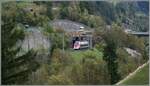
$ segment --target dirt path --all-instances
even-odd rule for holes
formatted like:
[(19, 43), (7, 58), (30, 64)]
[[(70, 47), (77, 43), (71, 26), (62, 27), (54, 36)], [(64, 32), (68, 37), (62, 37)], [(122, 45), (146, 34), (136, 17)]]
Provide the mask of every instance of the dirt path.
[(149, 63), (149, 61), (140, 66), (133, 72), (131, 73), (123, 79), (117, 83), (115, 84), (117, 85), (121, 84), (123, 82), (128, 79), (132, 76), (136, 74), (138, 71)]

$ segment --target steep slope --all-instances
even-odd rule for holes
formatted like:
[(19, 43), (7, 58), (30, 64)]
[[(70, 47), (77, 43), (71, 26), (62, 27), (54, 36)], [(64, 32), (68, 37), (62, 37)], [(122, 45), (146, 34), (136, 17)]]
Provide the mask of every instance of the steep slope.
[(108, 25), (113, 23), (114, 22), (115, 22), (122, 26), (123, 24), (127, 24), (125, 25), (129, 27), (127, 28), (130, 29), (137, 31), (144, 31), (144, 32), (148, 31), (148, 26), (149, 18), (148, 20), (149, 10), (149, 2), (147, 1), (131, 1), (133, 2), (125, 1), (118, 1), (114, 2), (116, 1), (109, 2), (111, 1), (105, 2), (107, 1), (96, 1), (90, 2), (91, 1), (87, 2), (80, 2), (80, 8), (85, 9), (87, 9), (90, 14), (92, 14), (97, 15), (102, 17)]
[(145, 65), (139, 68), (139, 70), (136, 70), (138, 71), (133, 74), (129, 76), (131, 77), (129, 77), (125, 80), (120, 83), (119, 85), (147, 85), (149, 82), (149, 64), (146, 63)]
[(30, 50), (31, 49), (35, 50), (37, 53), (36, 60), (42, 62), (47, 62), (48, 60), (48, 54), (50, 53), (51, 43), (49, 37), (45, 36), (42, 32), (42, 31), (40, 30), (44, 28), (36, 27), (28, 27), (30, 28), (26, 28), (25, 33), (25, 39), (22, 41), (20, 41), (21, 47), (22, 45), (21, 53), (24, 53)]

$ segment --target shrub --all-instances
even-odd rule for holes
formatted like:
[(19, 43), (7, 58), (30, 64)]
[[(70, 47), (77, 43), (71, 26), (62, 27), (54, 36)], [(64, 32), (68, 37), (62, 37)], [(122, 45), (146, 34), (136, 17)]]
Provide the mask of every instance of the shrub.
[(72, 85), (73, 84), (69, 78), (64, 75), (59, 75), (61, 74), (57, 75), (51, 75), (53, 76), (49, 77), (48, 82), (49, 85)]

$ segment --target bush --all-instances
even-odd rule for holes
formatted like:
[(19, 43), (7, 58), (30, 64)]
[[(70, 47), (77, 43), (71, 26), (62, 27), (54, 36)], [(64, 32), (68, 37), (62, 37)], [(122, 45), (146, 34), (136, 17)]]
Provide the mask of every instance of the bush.
[(96, 58), (95, 54), (93, 54), (89, 52), (89, 53), (84, 54), (82, 62), (80, 64), (76, 64), (72, 66), (71, 75), (70, 73), (71, 80), (72, 80), (74, 84), (81, 84), (79, 85), (83, 84), (86, 85), (84, 84), (91, 85), (95, 85), (102, 84), (100, 85), (106, 84), (110, 84), (110, 80), (106, 65), (106, 64), (103, 60), (99, 59)]
[(64, 75), (59, 75), (61, 74), (57, 75), (52, 75), (48, 80), (48, 84), (51, 85), (72, 85), (73, 84), (69, 78)]
[(117, 49), (118, 64), (118, 71), (121, 76), (121, 78), (123, 78), (127, 76), (128, 74), (132, 72), (138, 67), (139, 63), (140, 62), (135, 62), (136, 59), (140, 59), (138, 57), (136, 58), (130, 56), (124, 49), (120, 48)]

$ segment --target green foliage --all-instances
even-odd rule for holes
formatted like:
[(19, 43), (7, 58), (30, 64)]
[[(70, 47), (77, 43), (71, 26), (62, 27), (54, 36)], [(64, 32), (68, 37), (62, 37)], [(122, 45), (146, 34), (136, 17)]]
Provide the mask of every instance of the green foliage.
[(86, 8), (82, 8), (80, 5), (80, 2), (76, 2), (76, 3), (73, 2), (72, 4), (70, 3), (71, 4), (67, 3), (69, 4), (65, 3), (70, 6), (66, 7), (68, 6), (62, 6), (62, 5), (58, 8), (60, 8), (60, 13), (59, 11), (60, 15), (59, 14), (60, 18), (65, 19), (67, 18), (68, 19), (75, 21), (80, 22), (89, 26), (93, 28), (94, 27), (99, 27), (103, 25), (101, 24), (105, 24), (104, 23), (103, 19), (99, 16), (89, 14), (87, 9)]
[[(91, 52), (93, 51), (88, 51), (82, 54), (83, 59), (78, 64), (74, 64), (73, 59), (70, 59), (71, 56), (66, 53), (63, 54), (61, 50), (59, 49), (55, 49), (53, 52), (51, 60), (50, 69), (50, 75), (51, 75), (49, 80), (48, 81), (49, 84), (96, 84), (109, 84), (110, 82), (110, 80), (108, 76), (107, 66), (105, 62), (101, 59), (100, 58), (97, 50), (97, 53)], [(61, 77), (65, 78), (65, 80), (62, 80), (62, 82), (59, 81), (59, 79), (57, 80), (58, 77), (62, 78)]]
[[(87, 14), (83, 14), (81, 15), (80, 20), (79, 22), (83, 23), (93, 28), (99, 28), (99, 27), (103, 27), (105, 25), (105, 23), (103, 20), (100, 16), (90, 15), (88, 13)], [(86, 10), (85, 10), (86, 11)], [(85, 13), (86, 13), (86, 12)]]
[(51, 2), (47, 2), (46, 4), (46, 8), (47, 10), (46, 15), (50, 18), (48, 19), (52, 19), (50, 20), (54, 19), (54, 15), (52, 13), (52, 3)]
[(69, 78), (64, 75), (51, 75), (53, 76), (49, 77), (48, 82), (49, 85), (72, 85), (73, 84)]
[(118, 16), (118, 20), (122, 21), (120, 22), (123, 23), (127, 24), (128, 28), (134, 31), (139, 31), (143, 32), (148, 31), (148, 19), (145, 19), (149, 16), (146, 16), (146, 13), (140, 11), (140, 9), (142, 8), (138, 7), (139, 3), (142, 3), (140, 2), (136, 2), (132, 3), (126, 2), (122, 3), (124, 2), (119, 2), (121, 3), (116, 4), (115, 8)]
[(41, 15), (37, 13), (31, 13), (25, 12), (21, 15), (24, 17), (22, 21), (23, 22), (24, 22), (32, 26), (43, 26), (43, 24), (49, 21), (48, 17), (47, 17), (43, 15)]
[(87, 59), (83, 59), (83, 63), (81, 64), (83, 64), (82, 69), (83, 67), (83, 80), (84, 78), (83, 83), (86, 84), (96, 84), (94, 85), (98, 84), (96, 85), (101, 84), (109, 84), (110, 83), (110, 79), (109, 74), (107, 70), (107, 66), (105, 62), (101, 60), (102, 61), (98, 60), (97, 60), (93, 58), (85, 58)]
[(61, 33), (52, 33), (51, 35), (51, 39), (53, 43), (53, 47), (57, 48), (61, 48), (62, 50), (63, 46), (62, 48), (63, 42), (63, 35), (64, 37), (64, 45), (65, 49), (67, 45), (66, 46), (67, 42), (67, 37), (66, 39), (65, 34)]
[[(126, 36), (127, 36), (125, 32), (123, 31), (121, 27), (117, 26), (116, 24), (112, 24), (111, 29), (109, 30), (105, 30), (104, 34), (102, 35), (105, 41), (108, 43), (111, 42), (109, 43), (113, 42), (115, 45), (120, 46), (124, 46), (124, 43), (126, 43)], [(112, 43), (112, 45), (113, 45), (113, 44)]]
[[(142, 54), (143, 55), (143, 59), (146, 61), (149, 60), (149, 46), (145, 46), (145, 48)], [(146, 44), (145, 43), (145, 45), (146, 45)]]
[(79, 19), (81, 11), (80, 10), (79, 5), (78, 7), (78, 2), (70, 4), (68, 4), (69, 6), (68, 7), (64, 6), (62, 6), (61, 13), (63, 15), (60, 15), (62, 19), (63, 18), (67, 18), (71, 20), (76, 21)]
[(73, 63), (72, 59), (70, 58), (70, 54), (66, 53), (68, 52), (63, 52), (62, 50), (57, 48), (58, 49), (54, 49), (54, 51), (52, 53), (51, 59), (50, 72), (52, 74), (57, 74), (61, 71), (64, 70), (65, 66), (70, 65)]
[(144, 40), (141, 38), (135, 37), (137, 36), (131, 36), (131, 35), (127, 37), (127, 42), (128, 40), (127, 46), (131, 48), (139, 51), (140, 52), (142, 52), (144, 49), (145, 45), (144, 44)]
[[(16, 21), (16, 22), (24, 24), (27, 24), (33, 26), (43, 26), (43, 24), (49, 21), (49, 19), (45, 14), (45, 10), (43, 6), (42, 5), (38, 6), (36, 4), (27, 2), (17, 2), (19, 3), (15, 2), (11, 2), (11, 4), (6, 2), (7, 3), (3, 3), (2, 10), (8, 9), (6, 10), (8, 11), (6, 11), (2, 14), (10, 16), (10, 17), (13, 16)], [(32, 12), (31, 10), (32, 8)]]
[[(116, 83), (119, 79), (123, 78), (135, 69), (136, 69), (138, 65), (142, 63), (141, 61), (138, 62), (137, 60), (129, 56), (127, 52), (123, 49), (126, 47), (139, 51), (142, 55), (145, 61), (148, 60), (147, 52), (144, 48), (146, 47), (142, 38), (138, 38), (132, 35), (128, 35), (124, 32), (120, 26), (122, 26), (122, 23), (128, 24), (129, 27), (138, 31), (148, 31), (147, 28), (148, 24), (146, 15), (140, 14), (136, 14), (137, 12), (135, 9), (137, 5), (126, 3), (117, 3), (114, 5), (108, 2), (103, 1), (101, 2), (96, 1), (90, 2), (56, 2), (49, 2), (42, 1), (33, 3), (23, 2), (7, 2), (2, 4), (2, 66), (2, 84), (40, 84), (63, 85), (82, 84), (95, 85), (112, 84)], [(20, 51), (20, 47), (15, 46), (17, 41), (23, 39), (25, 35), (23, 29), (25, 29), (23, 25), (19, 23), (27, 24), (31, 26), (39, 26), (44, 27), (43, 32), (45, 35), (50, 37), (51, 46), (50, 64), (42, 64), (38, 70), (36, 70), (39, 65), (34, 60), (36, 53), (31, 50), (24, 55), (18, 56), (18, 52)], [(75, 51), (71, 52), (63, 51), (63, 38), (64, 40), (64, 49), (69, 49), (69, 38), (62, 29), (59, 28), (54, 30), (47, 22), (51, 20), (48, 19), (69, 19), (74, 21), (79, 22), (94, 28), (93, 40), (94, 48), (90, 50), (82, 51)], [(106, 25), (111, 25), (111, 29), (107, 30)], [(131, 21), (136, 22), (131, 24)], [(29, 10), (31, 7), (33, 11)], [(32, 72), (35, 71), (35, 74)], [(41, 50), (41, 51), (46, 52)]]
[[(64, 49), (62, 48), (66, 49), (70, 46), (68, 46), (69, 44), (69, 40), (67, 34), (66, 36), (64, 31), (64, 33), (60, 33), (54, 32), (56, 33), (52, 33), (51, 32), (50, 37), (52, 44), (51, 52), (54, 52), (52, 51), (57, 48)], [(64, 45), (64, 46), (63, 47), (63, 45)]]
[(66, 7), (64, 7), (60, 9), (62, 11), (60, 13), (61, 17), (59, 18), (66, 19), (68, 16), (68, 8)]
[[(91, 56), (95, 58), (96, 56), (96, 59), (101, 60), (102, 60), (103, 54), (103, 53), (98, 51), (98, 50), (94, 48), (95, 49), (90, 50), (80, 51), (72, 51), (70, 52), (71, 56), (71, 59), (72, 57), (74, 61), (78, 63), (80, 63), (85, 56), (93, 55)], [(89, 56), (89, 58), (90, 58), (90, 57)]]
[(103, 85), (101, 84), (109, 84), (109, 82), (110, 82), (108, 73), (107, 68), (105, 62), (99, 59), (97, 59), (95, 55), (92, 55), (92, 53), (90, 54), (86, 54), (82, 56), (84, 56), (82, 62), (79, 64), (74, 64), (72, 67), (71, 73), (70, 77), (71, 75), (71, 80), (76, 84), (84, 84), (82, 85), (88, 84), (88, 85), (92, 84), (96, 85), (99, 84)]
[(148, 85), (149, 83), (149, 64), (147, 64), (144, 68), (140, 69), (136, 74), (130, 77), (128, 77), (130, 78), (126, 80), (119, 85)]
[(52, 41), (53, 44), (52, 45), (51, 51), (52, 53), (54, 49), (57, 48), (62, 48), (62, 42), (63, 42), (62, 38), (62, 34), (59, 34), (55, 33), (50, 35), (52, 36), (50, 37)]
[(47, 23), (44, 23), (43, 26), (44, 30), (43, 28), (43, 32), (46, 36), (50, 36), (52, 32), (53, 33), (54, 32), (52, 27)]
[(125, 50), (126, 49), (118, 48), (116, 54), (117, 52), (118, 59), (118, 63), (119, 65), (118, 70), (119, 74), (120, 72), (121, 78), (125, 78), (128, 74), (132, 72), (139, 66), (140, 62), (136, 62), (136, 60), (140, 58), (140, 57), (135, 58), (130, 56)]
[[(112, 29), (107, 31), (106, 29), (102, 35), (100, 34), (97, 35), (100, 36), (98, 35), (102, 36), (103, 40), (104, 40), (109, 43), (111, 43), (112, 40), (116, 46), (117, 45), (119, 47), (126, 47), (136, 50), (142, 54), (143, 56), (144, 54), (143, 53), (145, 45), (144, 42), (143, 38), (140, 38), (133, 35), (127, 34), (123, 31), (121, 27), (117, 26), (116, 24), (112, 24), (111, 28)], [(113, 47), (113, 44), (112, 45)]]
[(105, 51), (104, 50), (105, 45), (101, 43), (97, 44), (95, 46), (96, 50), (97, 49), (101, 52)]
[[(32, 51), (30, 51), (25, 54), (21, 56), (16, 56), (19, 51), (20, 51), (20, 47), (18, 47), (14, 48), (16, 44), (16, 42), (21, 38), (22, 40), (24, 36), (23, 35), (23, 31), (20, 31), (20, 29), (16, 29), (11, 26), (12, 24), (13, 26), (13, 22), (9, 21), (9, 23), (7, 22), (6, 24), (2, 25), (2, 34), (6, 34), (2, 36), (2, 43), (4, 46), (2, 48), (2, 58), (3, 56), (2, 61), (2, 84), (21, 84), (26, 83), (24, 82), (28, 80), (28, 76), (31, 72), (36, 70), (38, 66), (38, 63), (34, 61), (34, 57), (37, 56), (35, 55), (37, 54)], [(8, 33), (10, 34), (6, 36), (7, 33)], [(7, 25), (8, 24), (10, 25)]]
[(120, 74), (118, 72), (118, 60), (117, 62), (118, 58), (116, 52), (117, 48), (121, 45), (121, 40), (120, 42), (121, 39), (119, 35), (119, 38), (116, 30), (118, 30), (118, 27), (116, 26), (112, 26), (112, 30), (113, 29), (115, 28), (114, 32), (113, 30), (108, 31), (107, 34), (104, 35), (104, 39), (106, 43), (106, 46), (104, 48), (104, 55), (103, 59), (107, 62), (108, 70), (109, 73), (111, 78), (111, 84), (115, 84), (120, 78)]
[[(124, 24), (122, 23), (127, 24), (128, 27), (126, 27), (135, 31), (148, 31), (148, 19), (147, 17), (148, 13), (142, 12), (141, 9), (147, 9), (149, 8), (145, 6), (140, 7), (140, 3), (142, 3), (142, 2), (123, 2), (120, 1), (114, 5), (113, 3), (109, 3), (112, 1), (106, 2), (108, 1), (95, 1), (89, 2), (91, 1), (85, 1), (87, 2), (80, 1), (80, 5), (79, 3), (80, 9), (84, 12), (85, 8), (89, 14), (92, 15), (97, 15), (102, 17), (103, 19), (107, 24), (107, 25), (111, 25), (114, 22), (118, 23), (121, 26)], [(149, 4), (147, 2), (143, 2), (143, 3), (145, 3)]]
[(80, 3), (80, 7), (83, 9), (87, 9), (89, 13), (90, 14), (102, 16), (104, 20), (105, 20), (107, 24), (111, 24), (113, 20), (114, 22), (116, 17), (115, 15), (115, 11), (114, 6), (110, 3), (104, 1), (100, 1), (99, 3), (99, 1), (91, 2), (90, 1), (84, 2), (81, 1)]
[[(143, 52), (142, 49), (144, 49), (144, 41), (141, 39), (131, 35), (125, 34), (121, 29), (121, 28), (116, 25), (113, 24), (111, 30), (106, 30), (106, 32), (102, 35), (104, 40), (105, 40), (106, 46), (104, 48), (104, 60), (107, 62), (108, 66), (109, 73), (111, 74), (111, 83), (113, 84), (117, 82), (117, 79), (118, 81), (121, 77), (120, 78), (120, 73), (122, 77), (126, 76), (129, 73), (135, 69), (141, 62), (136, 62), (134, 61), (138, 61), (137, 60), (133, 58), (128, 56), (128, 54), (124, 51), (121, 50), (117, 51), (118, 48), (127, 47), (132, 48), (130, 49), (134, 49), (138, 51), (143, 55), (145, 55), (141, 53)], [(119, 54), (116, 53), (120, 52), (119, 53)], [(128, 65), (125, 64), (129, 63), (128, 64)], [(125, 69), (122, 69), (123, 68)]]
[(15, 11), (19, 10), (15, 7), (15, 3), (10, 4), (8, 3), (3, 3), (2, 6), (3, 10), (2, 11), (2, 22), (3, 20), (2, 29), (2, 61), (1, 66), (2, 64), (2, 84), (25, 84), (27, 80), (28, 82), (28, 77), (30, 74), (31, 73), (37, 69), (39, 65), (38, 64), (34, 59), (34, 58), (36, 55), (36, 53), (31, 50), (28, 52), (20, 56), (17, 56), (17, 55), (21, 49), (20, 46), (16, 47), (16, 45), (17, 41), (22, 40), (23, 40), (24, 36), (24, 33), (22, 25), (17, 25), (17, 21), (16, 18), (20, 15), (16, 14), (15, 16)]
[(72, 19), (70, 20), (77, 21), (79, 18), (80, 12), (80, 8), (78, 7), (79, 6), (74, 4), (68, 7), (68, 16)]
[[(127, 75), (129, 72), (134, 71), (131, 69), (134, 69), (138, 66), (134, 65), (139, 63), (134, 63), (133, 61), (130, 63), (131, 62), (127, 60), (132, 60), (134, 59), (128, 58), (127, 57), (129, 56), (123, 52), (125, 52), (126, 51), (119, 50), (119, 54), (117, 56), (116, 52), (117, 52), (116, 50), (120, 47), (129, 47), (129, 48), (137, 50), (141, 52), (142, 54), (142, 49), (144, 49), (144, 42), (143, 40), (138, 38), (134, 36), (125, 34), (118, 26), (113, 24), (112, 27), (112, 29), (105, 33), (104, 33), (103, 37), (106, 43), (106, 47), (104, 49), (104, 60), (108, 62), (108, 68), (109, 72), (113, 75), (111, 75), (112, 83), (118, 82), (116, 81), (112, 81), (115, 80), (119, 80), (120, 76), (119, 74), (121, 74), (122, 77)], [(125, 67), (126, 66), (121, 63), (129, 63), (129, 65)], [(120, 68), (124, 67), (124, 69), (119, 69), (119, 71), (122, 71), (118, 73), (118, 67)], [(118, 74), (118, 79), (116, 78), (117, 76), (116, 74)], [(118, 66), (118, 61), (119, 63), (120, 66)], [(130, 65), (131, 65), (133, 66), (131, 67)], [(125, 58), (123, 59), (120, 58)]]
[(60, 85), (58, 84), (63, 85), (68, 85), (73, 84), (71, 80), (69, 80), (71, 79), (67, 77), (68, 73), (65, 72), (69, 71), (68, 66), (71, 67), (73, 66), (69, 66), (72, 64), (72, 61), (69, 54), (65, 52), (61, 52), (63, 51), (61, 50), (57, 48), (58, 49), (54, 49), (51, 59), (50, 66), (49, 65), (50, 69), (49, 70), (50, 76), (48, 80), (48, 84), (55, 85)]
[(74, 66), (73, 64), (70, 72), (68, 75), (74, 84), (79, 85), (80, 83), (80, 86), (83, 82), (82, 83), (83, 79), (83, 74), (82, 65), (78, 64), (74, 64)]
[(109, 41), (106, 43), (107, 45), (104, 49), (104, 60), (107, 62), (108, 68), (109, 73), (111, 77), (111, 84), (115, 84), (117, 81), (118, 83), (118, 81), (120, 78), (120, 74), (118, 72), (118, 65), (116, 51), (117, 46), (113, 41)]
[(46, 85), (47, 83), (47, 79), (48, 81), (50, 74), (49, 76), (49, 72), (48, 68), (49, 70), (49, 65), (47, 64), (42, 64), (44, 63), (40, 64), (40, 67), (34, 72), (30, 74), (28, 83), (26, 84), (31, 85), (38, 85), (36, 84), (40, 85), (41, 84)]

